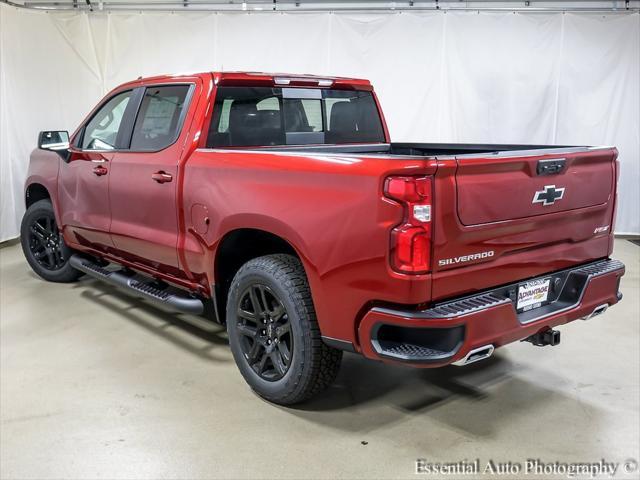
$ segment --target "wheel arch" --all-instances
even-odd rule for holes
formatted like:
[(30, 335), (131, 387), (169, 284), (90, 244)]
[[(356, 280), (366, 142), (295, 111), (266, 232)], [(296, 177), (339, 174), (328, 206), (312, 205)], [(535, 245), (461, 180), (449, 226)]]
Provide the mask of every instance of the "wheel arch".
[(227, 299), (230, 285), (237, 271), (248, 261), (261, 256), (275, 254), (287, 254), (298, 258), (304, 266), (301, 256), (297, 250), (287, 239), (268, 231), (256, 228), (239, 228), (227, 232), (221, 239), (216, 250), (214, 261), (214, 272), (215, 289), (213, 293), (215, 302), (217, 317), (221, 323), (225, 323)]
[(45, 199), (52, 200), (51, 194), (46, 187), (42, 184), (37, 182), (33, 182), (28, 185), (25, 189), (25, 207), (28, 208), (33, 204), (38, 201)]

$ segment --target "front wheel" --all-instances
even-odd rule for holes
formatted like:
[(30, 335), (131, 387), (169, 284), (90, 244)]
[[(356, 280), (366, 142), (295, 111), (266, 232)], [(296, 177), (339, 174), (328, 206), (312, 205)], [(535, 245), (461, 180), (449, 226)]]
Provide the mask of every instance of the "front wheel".
[(231, 285), (227, 307), (227, 328), (231, 349), (235, 360), (243, 376), (252, 389), (267, 400), (284, 405), (294, 404), (305, 400), (325, 389), (335, 380), (343, 353), (326, 345), (322, 341), (305, 272), (299, 260), (293, 256), (279, 254), (260, 257), (249, 261), (238, 271)]
[(47, 281), (56, 282), (73, 282), (82, 274), (69, 264), (69, 259), (72, 254), (71, 249), (66, 245), (62, 236), (58, 229), (52, 205), (49, 200), (44, 199), (36, 202), (28, 208), (22, 220), (21, 227), (21, 245), (27, 261), (35, 273)]

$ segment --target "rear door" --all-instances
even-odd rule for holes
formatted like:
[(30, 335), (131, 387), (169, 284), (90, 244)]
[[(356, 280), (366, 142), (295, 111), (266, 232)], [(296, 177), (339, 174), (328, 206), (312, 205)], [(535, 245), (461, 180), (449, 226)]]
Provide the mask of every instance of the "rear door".
[(434, 299), (469, 293), (535, 276), (607, 256), (615, 196), (616, 166), (616, 150), (609, 148), (565, 148), (469, 155), (440, 159), (436, 183), (435, 208), (437, 212), (434, 238), (433, 291)]
[(188, 115), (191, 99), (195, 97), (196, 86), (200, 88), (200, 79), (195, 77), (193, 81), (173, 84), (150, 84), (143, 87), (140, 92), (139, 110), (132, 127), (129, 148), (115, 153), (112, 163), (109, 195), (112, 215), (111, 234), (115, 246), (121, 256), (130, 261), (136, 262), (170, 274), (179, 275), (177, 249), (179, 232), (177, 196), (179, 180), (178, 167), (183, 151), (190, 119)]

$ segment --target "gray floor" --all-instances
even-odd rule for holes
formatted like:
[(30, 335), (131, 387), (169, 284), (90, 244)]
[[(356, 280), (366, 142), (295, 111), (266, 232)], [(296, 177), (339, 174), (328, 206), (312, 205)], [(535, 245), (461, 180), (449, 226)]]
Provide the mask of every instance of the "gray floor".
[[(614, 256), (628, 265), (622, 285), (624, 301), (595, 320), (562, 326), (562, 346), (539, 348), (520, 343), (499, 350), (493, 358), (475, 367), (420, 370), (387, 366), (348, 354), (335, 387), (313, 402), (298, 408), (278, 408), (259, 399), (246, 387), (233, 362), (221, 328), (200, 324), (197, 319), (172, 316), (128, 298), (110, 288), (89, 279), (73, 285), (46, 284), (29, 271), (18, 245), (0, 249), (1, 285), (1, 478), (320, 478), (414, 478), (416, 458), (452, 462), (470, 460), (523, 463), (532, 457), (547, 462), (584, 462), (640, 460), (639, 445), (639, 305), (640, 247), (619, 239)], [(616, 478), (638, 478), (636, 473)]]

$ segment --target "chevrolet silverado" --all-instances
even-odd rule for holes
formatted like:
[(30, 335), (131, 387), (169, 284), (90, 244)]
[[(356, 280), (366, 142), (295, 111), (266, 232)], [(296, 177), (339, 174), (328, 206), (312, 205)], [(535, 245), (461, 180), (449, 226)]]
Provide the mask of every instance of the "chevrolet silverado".
[(334, 382), (344, 351), (357, 352), (368, 358), (420, 367), (470, 364), (488, 358), (496, 348), (522, 339), (539, 346), (559, 344), (558, 325), (599, 314), (620, 300), (619, 285), (625, 266), (611, 258), (618, 169), (615, 147), (519, 145), (391, 143), (378, 98), (367, 80), (300, 75), (210, 72), (138, 79), (113, 89), (70, 136), (66, 131), (41, 131), (38, 148), (32, 152), (25, 190), (26, 212), (22, 221), (21, 242), (28, 263), (39, 276), (53, 282), (71, 282), (86, 274), (175, 312), (205, 316), (226, 326), (233, 357), (248, 384), (261, 396), (279, 404), (292, 404), (310, 398)]

